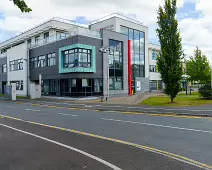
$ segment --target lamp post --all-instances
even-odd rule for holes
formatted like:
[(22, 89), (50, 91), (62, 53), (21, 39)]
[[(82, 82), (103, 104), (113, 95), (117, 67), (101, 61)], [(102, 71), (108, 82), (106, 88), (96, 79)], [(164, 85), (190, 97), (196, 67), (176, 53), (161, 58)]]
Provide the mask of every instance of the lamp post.
[[(109, 54), (111, 50), (109, 46), (105, 46), (107, 47), (103, 47), (98, 50), (104, 54), (107, 54), (108, 56), (108, 60), (109, 58)], [(107, 96), (106, 101), (108, 97), (109, 99), (109, 59), (108, 61), (108, 66), (107, 70), (108, 68), (107, 73)]]

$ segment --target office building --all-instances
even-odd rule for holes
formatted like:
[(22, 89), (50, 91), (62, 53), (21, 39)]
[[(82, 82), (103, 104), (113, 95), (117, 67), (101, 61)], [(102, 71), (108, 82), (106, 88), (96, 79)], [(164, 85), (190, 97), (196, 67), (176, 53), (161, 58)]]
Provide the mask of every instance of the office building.
[(0, 75), (0, 92), (3, 93), (5, 84), (16, 83), (18, 95), (26, 96), (30, 95), (29, 88), (30, 83), (40, 83), (42, 86), (42, 95), (79, 97), (92, 96), (126, 96), (135, 93), (141, 93), (150, 90), (149, 81), (151, 77), (149, 71), (150, 67), (149, 60), (148, 28), (141, 23), (119, 14), (114, 14), (95, 21), (88, 26), (83, 25), (59, 18), (54, 18), (43, 23), (27, 31), (0, 44), (1, 55), (0, 58), (0, 64), (2, 68)]

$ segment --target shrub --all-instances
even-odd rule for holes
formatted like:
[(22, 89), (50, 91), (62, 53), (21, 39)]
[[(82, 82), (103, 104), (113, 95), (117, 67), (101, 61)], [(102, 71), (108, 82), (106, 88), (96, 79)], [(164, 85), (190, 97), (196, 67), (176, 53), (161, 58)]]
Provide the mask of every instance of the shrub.
[(201, 97), (207, 98), (211, 98), (212, 97), (211, 86), (210, 84), (205, 84), (205, 85), (199, 88), (199, 93)]

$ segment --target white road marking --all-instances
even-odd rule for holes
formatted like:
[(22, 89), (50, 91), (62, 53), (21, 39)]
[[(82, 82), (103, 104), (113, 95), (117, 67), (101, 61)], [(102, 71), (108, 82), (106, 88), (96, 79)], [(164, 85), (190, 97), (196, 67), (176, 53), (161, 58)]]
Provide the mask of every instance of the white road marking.
[(77, 116), (79, 115), (75, 115), (63, 113), (58, 113), (56, 114), (67, 116)]
[(60, 115), (70, 116), (70, 114), (60, 113), (56, 113)]
[(6, 127), (13, 130), (26, 134), (30, 136), (32, 136), (49, 142), (63, 147), (74, 151), (86, 156), (99, 162), (115, 170), (123, 170), (118, 167), (100, 158), (95, 156), (83, 151), (73, 147), (69, 146), (53, 140), (47, 138), (25, 131), (9, 126), (8, 126), (4, 124), (0, 124), (1, 126)]
[(184, 128), (180, 127), (172, 126), (163, 125), (153, 124), (148, 123), (136, 122), (130, 121), (120, 120), (112, 119), (102, 118), (102, 120), (110, 121), (119, 122), (128, 123), (137, 124), (151, 126), (158, 127), (167, 128), (174, 129), (183, 130), (197, 132), (209, 133), (212, 134), (212, 131), (208, 131), (197, 129)]
[(40, 110), (28, 109), (24, 109), (28, 111), (40, 112)]
[(6, 107), (15, 108), (15, 106), (4, 106)]

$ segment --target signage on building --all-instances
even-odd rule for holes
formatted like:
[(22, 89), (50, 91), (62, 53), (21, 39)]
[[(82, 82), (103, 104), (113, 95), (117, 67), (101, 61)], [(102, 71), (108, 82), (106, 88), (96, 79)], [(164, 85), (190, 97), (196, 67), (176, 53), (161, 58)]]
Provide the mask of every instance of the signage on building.
[(101, 29), (104, 29), (113, 31), (114, 29), (114, 25), (112, 24), (107, 26), (106, 26), (98, 29), (99, 33)]

